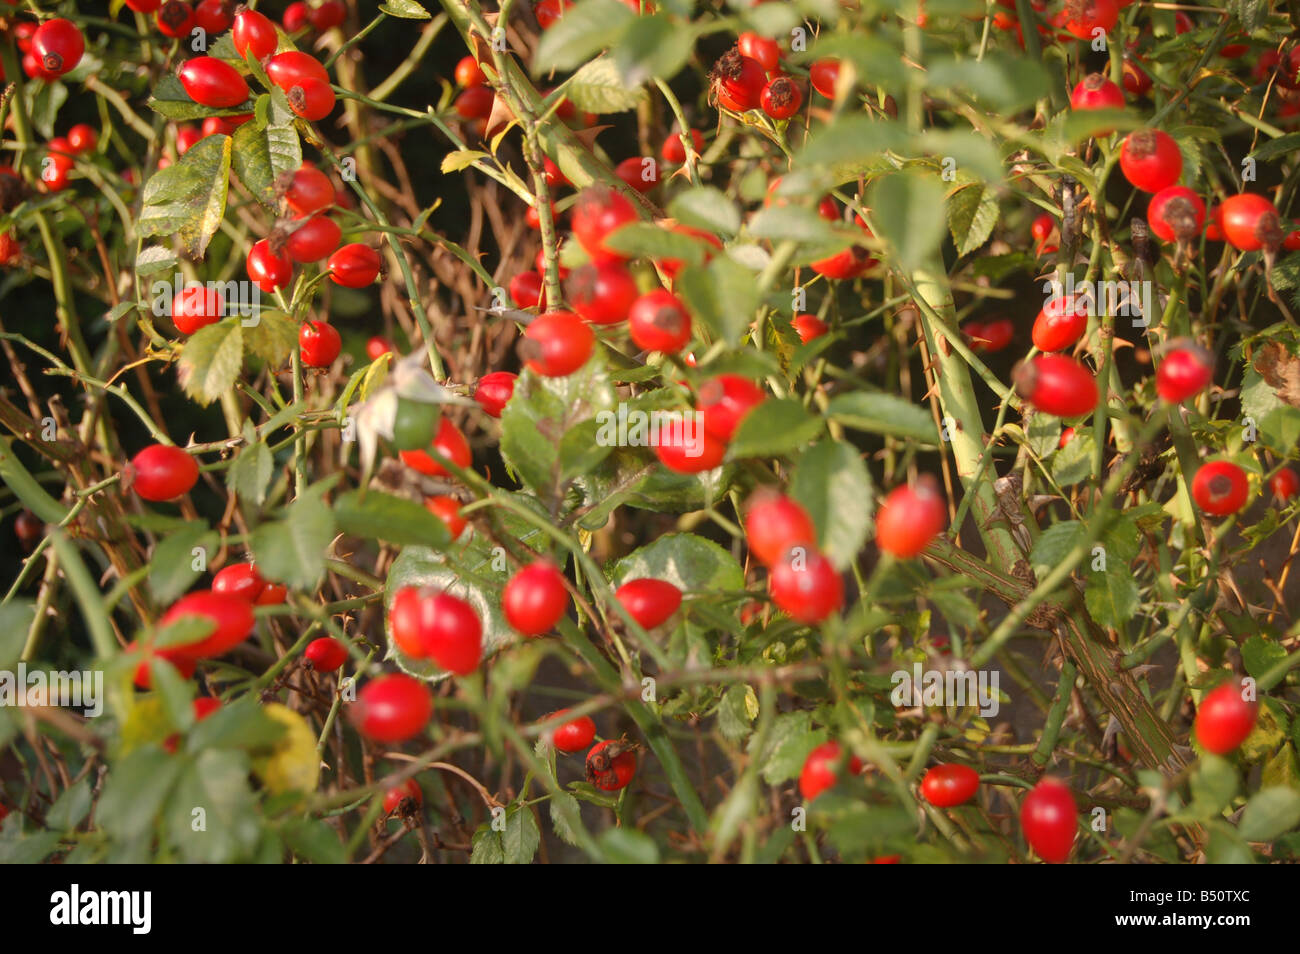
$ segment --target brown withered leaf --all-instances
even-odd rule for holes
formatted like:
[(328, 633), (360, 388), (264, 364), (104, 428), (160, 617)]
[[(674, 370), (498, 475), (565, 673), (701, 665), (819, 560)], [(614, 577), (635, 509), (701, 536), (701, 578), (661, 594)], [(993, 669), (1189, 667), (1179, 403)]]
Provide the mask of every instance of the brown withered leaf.
[(1253, 360), (1254, 368), (1274, 390), (1279, 399), (1294, 407), (1300, 407), (1300, 358), (1290, 354), (1284, 346), (1276, 342), (1268, 342), (1260, 348)]

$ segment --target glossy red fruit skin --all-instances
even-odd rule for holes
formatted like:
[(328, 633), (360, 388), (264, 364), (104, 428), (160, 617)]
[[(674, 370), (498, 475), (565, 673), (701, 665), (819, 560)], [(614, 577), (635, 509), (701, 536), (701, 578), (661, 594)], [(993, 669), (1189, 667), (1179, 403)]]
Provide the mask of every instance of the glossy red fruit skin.
[(770, 117), (777, 120), (787, 120), (796, 114), (802, 104), (802, 95), (796, 83), (787, 77), (777, 77), (772, 79), (763, 87), (760, 97), (760, 104), (764, 112)]
[[(145, 656), (137, 667), (133, 677), (133, 683), (138, 689), (147, 690), (152, 688), (152, 675), (150, 663), (155, 658), (163, 660), (173, 666), (182, 679), (188, 680), (194, 676), (199, 659), (186, 655), (181, 650), (185, 647), (168, 647), (160, 649), (153, 649), (149, 647)], [(138, 644), (134, 641), (125, 648), (130, 653), (138, 648)]]
[(433, 702), (429, 690), (425, 684), (408, 675), (397, 673), (382, 676), (368, 683), (359, 693), (350, 715), (360, 732), (372, 741), (383, 743), (399, 743), (415, 736), (426, 726), (432, 714)]
[[(686, 151), (679, 132), (675, 131), (668, 135), (661, 148), (661, 156), (665, 162), (675, 165), (680, 165), (686, 161)], [(704, 144), (703, 137), (699, 130), (691, 128), (688, 134), (694, 150), (697, 154), (703, 151)]]
[(328, 368), (338, 356), (341, 350), (341, 338), (339, 332), (331, 325), (323, 321), (306, 321), (301, 327), (299, 333), (299, 344), (303, 365), (309, 368)]
[(539, 306), (544, 296), (544, 279), (538, 272), (530, 270), (516, 274), (509, 282), (508, 289), (511, 300), (520, 308), (530, 308)]
[(1256, 251), (1263, 248), (1271, 233), (1281, 231), (1277, 208), (1269, 199), (1256, 194), (1244, 193), (1226, 198), (1220, 205), (1217, 220), (1226, 240), (1235, 248), (1241, 251)]
[(876, 539), (879, 549), (900, 559), (909, 559), (919, 555), (934, 537), (946, 528), (948, 515), (943, 493), (932, 476), (926, 474), (919, 477), (914, 486), (901, 485), (891, 490), (881, 505), (876, 522)]
[(1034, 239), (1040, 242), (1046, 241), (1050, 236), (1055, 227), (1055, 219), (1050, 213), (1043, 213), (1035, 217), (1031, 225), (1031, 234)]
[(93, 126), (83, 123), (79, 123), (70, 128), (66, 138), (71, 149), (78, 155), (94, 150), (97, 143), (97, 134)]
[(830, 327), (815, 315), (807, 314), (800, 314), (795, 316), (792, 323), (794, 328), (802, 343), (807, 343), (826, 334)]
[(1030, 847), (1045, 861), (1051, 863), (1062, 863), (1068, 858), (1077, 834), (1077, 807), (1070, 789), (1062, 782), (1049, 776), (1039, 781), (1022, 802), (1019, 815), (1021, 826)]
[(214, 108), (230, 108), (244, 103), (249, 98), (249, 86), (237, 70), (227, 62), (211, 56), (200, 56), (183, 63), (178, 72), (178, 77), (187, 94), (198, 104)]
[[(440, 419), (439, 428), (432, 442), (433, 449), (460, 468), (469, 468), (472, 463), (472, 452), (463, 433), (451, 420), (444, 416)], [(400, 458), (406, 465), (427, 476), (434, 477), (448, 477), (450, 473), (444, 466), (424, 450), (400, 451)]]
[[(696, 239), (707, 246), (703, 259), (704, 264), (710, 261), (713, 257), (713, 250), (722, 251), (723, 243), (715, 236), (701, 229), (679, 224), (675, 224), (669, 231)], [(684, 261), (676, 259), (666, 258), (658, 261), (659, 269), (668, 280), (673, 280), (685, 265)]]
[(582, 318), (595, 324), (604, 325), (618, 324), (626, 319), (639, 294), (637, 285), (631, 274), (620, 264), (607, 263), (598, 265), (590, 264), (577, 268), (570, 273), (565, 284), (565, 294), (570, 307)]
[(744, 55), (734, 47), (716, 63), (713, 74), (713, 82), (718, 104), (735, 112), (742, 113), (760, 106), (762, 90), (766, 83), (765, 71), (758, 62)]
[(253, 604), (265, 588), (266, 582), (252, 563), (238, 563), (225, 566), (213, 576), (212, 592), (240, 597)]
[(566, 613), (570, 603), (570, 596), (561, 573), (554, 563), (543, 558), (517, 571), (507, 583), (502, 592), (502, 608), (507, 620), (515, 630), (528, 637), (537, 637), (551, 631)]
[(386, 814), (390, 815), (399, 810), (404, 800), (408, 799), (418, 807), (423, 804), (423, 793), (418, 783), (413, 777), (387, 790), (383, 800), (383, 809)]
[(282, 25), (286, 33), (293, 34), (309, 27), (307, 3), (303, 0), (296, 0), (286, 7), (282, 17)]
[(1134, 96), (1143, 96), (1153, 88), (1153, 81), (1143, 68), (1139, 59), (1133, 56), (1126, 54), (1123, 59), (1122, 70), (1123, 68), (1122, 79), (1124, 90)]
[(963, 331), (970, 341), (972, 349), (978, 352), (995, 353), (1004, 349), (1011, 343), (1015, 334), (1015, 324), (1009, 319), (996, 319), (988, 322), (971, 321), (962, 326)]
[(652, 157), (647, 157), (648, 161), (638, 156), (633, 156), (622, 161), (615, 167), (615, 174), (631, 188), (642, 193), (648, 192), (659, 184), (658, 168)]
[[(596, 725), (589, 716), (580, 716), (558, 726), (551, 734), (551, 742), (555, 749), (566, 754), (572, 754), (582, 750), (591, 744), (595, 737)], [(548, 720), (568, 713), (566, 708), (549, 714), (544, 718)]]
[(200, 589), (183, 596), (169, 608), (159, 622), (164, 626), (185, 618), (200, 618), (210, 621), (215, 627), (210, 634), (198, 642), (167, 648), (173, 653), (195, 659), (209, 658), (221, 655), (238, 645), (252, 633), (255, 623), (252, 604), (241, 597)]
[(697, 407), (703, 418), (703, 425), (706, 432), (724, 443), (730, 441), (741, 421), (747, 413), (766, 399), (767, 393), (752, 381), (739, 375), (722, 374), (708, 380), (701, 385), (698, 392)]
[[(838, 779), (842, 757), (840, 744), (835, 741), (829, 741), (814, 748), (807, 756), (799, 778), (799, 790), (805, 801), (812, 801), (825, 790), (833, 786)], [(847, 769), (851, 775), (860, 775), (864, 764), (853, 754), (847, 760)]]
[(473, 397), (486, 413), (495, 418), (500, 418), (505, 406), (513, 395), (517, 374), (502, 372), (492, 372), (480, 378), (475, 387)]
[(381, 336), (373, 336), (367, 341), (366, 348), (367, 357), (372, 361), (378, 360), (383, 354), (390, 354), (394, 352), (394, 346), (391, 341)]
[(309, 643), (304, 651), (304, 657), (311, 665), (315, 671), (323, 673), (334, 672), (340, 669), (347, 660), (348, 654), (343, 644), (335, 638), (326, 636), (317, 638)]
[(218, 290), (197, 284), (191, 284), (173, 298), (171, 318), (178, 330), (187, 335), (192, 335), (200, 329), (221, 320), (223, 309), (222, 296)]
[(439, 518), (447, 528), (450, 536), (453, 541), (460, 537), (468, 522), (460, 513), (460, 502), (454, 497), (446, 495), (427, 496), (423, 501), (425, 508)]
[(642, 349), (667, 353), (677, 353), (691, 341), (692, 326), (690, 316), (683, 302), (667, 290), (659, 289), (636, 298), (628, 314), (629, 331), (633, 342)]
[(312, 28), (318, 32), (324, 32), (342, 23), (346, 15), (346, 7), (342, 0), (325, 0), (314, 6), (308, 6), (307, 19)]
[(1195, 343), (1184, 343), (1170, 350), (1165, 356), (1157, 370), (1156, 381), (1157, 393), (1163, 401), (1174, 404), (1188, 400), (1209, 385), (1213, 378), (1214, 362), (1209, 352)]
[(1043, 306), (1036, 318), (1032, 330), (1032, 340), (1035, 347), (1046, 353), (1062, 351), (1074, 345), (1086, 331), (1089, 315), (1086, 301), (1070, 296), (1054, 297)]
[(190, 491), (198, 480), (199, 468), (194, 457), (177, 447), (154, 443), (137, 453), (123, 470), (123, 486), (128, 487), (143, 499), (153, 502), (163, 502), (175, 499)]
[(1300, 478), (1293, 469), (1288, 467), (1280, 470), (1271, 477), (1269, 483), (1270, 489), (1278, 501), (1285, 502), (1293, 498), (1300, 490)]
[(726, 455), (726, 445), (706, 432), (703, 428), (683, 418), (677, 418), (661, 424), (657, 443), (654, 448), (656, 456), (668, 470), (682, 474), (694, 474), (709, 471), (721, 465)]
[(183, 155), (203, 138), (201, 129), (191, 124), (185, 124), (178, 127), (176, 131), (176, 151), (178, 156)]
[(286, 91), (290, 107), (296, 114), (310, 122), (320, 121), (331, 113), (336, 103), (336, 95), (328, 82), (308, 78), (290, 87)]
[(1164, 132), (1152, 129), (1143, 129), (1128, 135), (1121, 146), (1120, 161), (1121, 170), (1130, 184), (1141, 191), (1156, 193), (1177, 183), (1182, 171), (1182, 155), (1176, 142)]
[(875, 265), (876, 261), (865, 247), (855, 245), (824, 259), (812, 262), (809, 267), (815, 272), (829, 279), (836, 280), (849, 280), (859, 277)]
[(1125, 105), (1123, 91), (1102, 73), (1092, 73), (1076, 85), (1071, 96), (1071, 109), (1078, 110), (1123, 109)]
[(810, 68), (810, 82), (814, 89), (822, 95), (829, 99), (833, 99), (835, 95), (835, 87), (838, 79), (840, 64), (838, 60), (830, 59), (823, 59), (814, 62)]
[(739, 34), (737, 46), (741, 54), (754, 60), (766, 71), (771, 71), (779, 65), (780, 47), (777, 41), (751, 31), (746, 31)]
[(294, 86), (299, 85), (305, 80), (312, 79), (325, 83), (329, 82), (328, 74), (321, 62), (312, 55), (297, 50), (287, 50), (270, 57), (265, 66), (268, 77), (274, 85), (278, 86), (287, 93)]
[(85, 46), (84, 37), (79, 28), (68, 19), (54, 18), (43, 22), (32, 35), (31, 50), (46, 75), (55, 78), (66, 74), (76, 67), (84, 54)]
[(1244, 507), (1249, 497), (1249, 482), (1244, 471), (1232, 462), (1219, 460), (1208, 462), (1199, 468), (1192, 481), (1192, 496), (1199, 509), (1212, 516), (1226, 516), (1236, 513)]
[(486, 119), (490, 116), (495, 95), (491, 88), (484, 86), (471, 86), (461, 92), (454, 102), (454, 108), (458, 115), (467, 120)]
[(599, 743), (589, 751), (586, 760), (588, 779), (598, 788), (604, 791), (617, 791), (626, 787), (635, 777), (637, 766), (637, 760), (635, 751), (621, 751), (610, 760), (608, 768), (602, 771), (593, 762), (606, 748), (614, 744), (614, 740), (606, 740)]
[(820, 623), (842, 607), (844, 598), (842, 578), (826, 557), (810, 547), (794, 546), (772, 567), (769, 579), (769, 592), (775, 604), (794, 620), (811, 625)]
[(777, 563), (790, 548), (799, 545), (814, 549), (817, 539), (815, 526), (806, 511), (794, 500), (774, 490), (766, 488), (757, 491), (748, 499), (744, 520), (744, 529), (749, 550), (763, 564), (770, 567)]
[(313, 263), (325, 258), (338, 248), (342, 235), (341, 227), (326, 215), (316, 215), (301, 223), (287, 238), (284, 248), (285, 252), (292, 261), (302, 264)]
[(285, 185), (283, 196), (287, 206), (291, 211), (300, 216), (313, 215), (326, 209), (334, 204), (335, 194), (334, 186), (328, 176), (310, 163), (304, 163), (292, 173)]
[(573, 235), (594, 263), (624, 260), (625, 256), (606, 248), (605, 241), (608, 236), (622, 226), (640, 220), (636, 209), (627, 197), (610, 189), (598, 185), (583, 190), (572, 208), (570, 222)]
[(528, 325), (521, 348), (527, 367), (535, 373), (547, 377), (562, 377), (573, 373), (583, 366), (590, 357), (595, 345), (595, 336), (589, 325), (575, 314), (567, 311), (552, 311), (541, 314)]
[(539, 0), (533, 7), (533, 13), (541, 29), (546, 30), (555, 24), (573, 4), (570, 0)]
[(1152, 232), (1164, 242), (1176, 242), (1179, 237), (1178, 232), (1182, 229), (1186, 241), (1191, 241), (1202, 233), (1206, 217), (1206, 208), (1202, 199), (1192, 190), (1182, 186), (1170, 186), (1155, 193), (1148, 206), (1147, 220)]
[(155, 15), (155, 23), (160, 32), (165, 36), (173, 38), (183, 38), (188, 36), (197, 24), (194, 11), (190, 4), (181, 0), (166, 0)]
[(979, 783), (978, 773), (968, 766), (959, 764), (942, 764), (930, 768), (923, 777), (920, 789), (923, 798), (933, 806), (943, 808), (953, 807), (969, 801), (976, 793)]
[(486, 84), (487, 80), (486, 76), (473, 56), (467, 55), (459, 60), (454, 71), (454, 77), (457, 84), (463, 88), (482, 86)]
[(379, 274), (382, 262), (378, 251), (362, 243), (351, 243), (343, 246), (329, 256), (326, 264), (331, 280), (340, 285), (351, 288), (363, 288), (373, 283)]
[(1036, 356), (1032, 361), (1022, 364), (1015, 373), (1017, 393), (1042, 412), (1064, 418), (1078, 417), (1089, 413), (1095, 408), (1098, 398), (1098, 388), (1094, 377), (1083, 365), (1064, 355), (1048, 354)]
[(615, 592), (615, 597), (632, 618), (645, 630), (651, 630), (665, 623), (681, 607), (682, 593), (678, 587), (667, 581), (651, 578), (640, 578), (624, 582)]
[[(133, 11), (147, 14), (155, 12), (161, 4), (162, 0), (124, 0), (125, 6)], [(20, 49), (23, 48), (20, 42)]]
[(1114, 0), (1083, 0), (1077, 11), (1068, 10), (1066, 19), (1063, 25), (1068, 32), (1080, 40), (1092, 40), (1096, 29), (1109, 33), (1117, 25), (1119, 14), (1119, 4)]
[(246, 9), (236, 15), (233, 28), (232, 39), (237, 53), (243, 58), (250, 50), (255, 59), (260, 61), (274, 54), (278, 43), (278, 36), (273, 22), (266, 16), (256, 11)]
[(1237, 749), (1253, 730), (1257, 718), (1259, 706), (1257, 701), (1242, 699), (1242, 682), (1234, 678), (1218, 686), (1204, 696), (1198, 708), (1194, 725), (1194, 734), (1201, 748), (1218, 755), (1226, 755)]
[(293, 263), (286, 253), (277, 254), (271, 249), (268, 239), (262, 239), (253, 244), (247, 257), (246, 268), (249, 278), (264, 292), (270, 293), (288, 284), (293, 274)]
[(202, 0), (195, 9), (195, 18), (196, 26), (202, 29), (211, 36), (216, 36), (224, 32), (231, 27), (233, 20), (233, 5), (225, 0)]

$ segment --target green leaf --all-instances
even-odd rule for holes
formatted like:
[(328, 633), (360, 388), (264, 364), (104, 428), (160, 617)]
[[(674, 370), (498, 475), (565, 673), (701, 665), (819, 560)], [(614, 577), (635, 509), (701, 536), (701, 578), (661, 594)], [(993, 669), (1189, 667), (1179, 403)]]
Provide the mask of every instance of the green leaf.
[(684, 268), (677, 277), (674, 286), (694, 316), (715, 335), (730, 346), (735, 347), (751, 325), (759, 304), (759, 296), (754, 273), (726, 256), (718, 256), (705, 266)]
[(46, 813), (45, 821), (48, 828), (60, 831), (69, 831), (76, 828), (88, 815), (91, 804), (91, 788), (88, 780), (82, 780), (64, 791)]
[(565, 9), (564, 14), (555, 24), (542, 33), (532, 60), (531, 68), (534, 76), (540, 76), (553, 71), (571, 71), (597, 54), (619, 42), (637, 17), (630, 8), (615, 0), (582, 0), (576, 4)]
[(561, 840), (570, 845), (578, 845), (578, 839), (576, 832), (576, 827), (580, 822), (580, 804), (576, 798), (566, 792), (551, 796), (549, 810), (554, 832)]
[(278, 310), (269, 308), (260, 308), (256, 315), (245, 322), (241, 319), (245, 352), (262, 360), (272, 371), (284, 366), (298, 342), (299, 324)]
[(612, 46), (612, 55), (617, 72), (628, 88), (635, 88), (654, 78), (669, 80), (678, 73), (690, 57), (697, 37), (702, 28), (680, 20), (672, 20), (660, 14), (634, 16), (634, 23)]
[[(941, 170), (951, 170), (957, 173), (960, 179), (977, 179), (992, 184), (999, 184), (1004, 178), (1004, 165), (996, 147), (989, 140), (974, 132), (954, 129), (929, 129), (917, 138), (915, 149), (933, 157), (939, 162)], [(991, 195), (989, 201), (995, 201)]]
[(943, 236), (945, 199), (943, 184), (937, 177), (910, 172), (903, 172), (880, 177), (873, 182), (867, 199), (873, 213), (872, 220), (880, 237), (888, 242), (899, 267), (908, 272), (918, 268), (937, 251)]
[(1293, 154), (1300, 149), (1300, 132), (1292, 132), (1267, 141), (1258, 146), (1250, 155), (1259, 161), (1266, 161), (1281, 156), (1285, 156)]
[(1258, 422), (1258, 435), (1265, 445), (1281, 454), (1288, 454), (1300, 440), (1300, 409), (1289, 406), (1282, 406), (1269, 411)]
[(761, 775), (769, 785), (778, 785), (798, 777), (809, 752), (827, 740), (825, 730), (813, 731), (811, 727), (811, 715), (807, 710), (775, 715), (763, 752), (756, 752), (757, 735), (751, 739), (748, 749), (750, 756), (756, 758), (762, 766)]
[(1287, 653), (1285, 648), (1273, 640), (1256, 634), (1247, 639), (1241, 646), (1242, 660), (1247, 673), (1256, 679), (1262, 677), (1272, 666), (1286, 657)]
[(480, 826), (472, 838), (471, 864), (527, 864), (531, 862), (540, 844), (540, 832), (530, 809), (516, 805), (506, 808), (503, 831), (495, 831), (490, 823)]
[(851, 564), (870, 532), (874, 505), (874, 491), (870, 475), (857, 449), (843, 441), (823, 440), (812, 447), (798, 459), (790, 480), (790, 495), (805, 508), (817, 528), (819, 545), (837, 569), (843, 570)]
[(167, 817), (169, 840), (179, 851), (182, 859), (188, 863), (224, 864), (247, 858), (259, 840), (260, 830), (255, 801), (248, 781), (250, 767), (247, 755), (240, 751), (214, 749), (201, 752), (188, 765), (168, 803)]
[(265, 501), (274, 470), (274, 458), (267, 444), (262, 441), (254, 441), (241, 449), (227, 472), (227, 484), (230, 490), (256, 507), (260, 507)]
[(144, 746), (129, 753), (112, 768), (96, 809), (96, 824), (118, 841), (142, 843), (148, 849), (155, 820), (186, 765), (184, 761), (176, 758), (157, 746)]
[(1105, 571), (1088, 571), (1085, 583), (1085, 603), (1091, 615), (1100, 625), (1120, 629), (1125, 622), (1132, 619), (1140, 607), (1140, 595), (1130, 564), (1108, 559)]
[(324, 572), (325, 553), (336, 533), (333, 513), (323, 497), (335, 481), (326, 480), (309, 487), (287, 508), (285, 520), (261, 524), (253, 533), (251, 544), (256, 555), (259, 570), (266, 579), (299, 588), (312, 589), (317, 585)]
[(751, 410), (742, 418), (728, 447), (728, 457), (734, 459), (782, 455), (796, 450), (821, 435), (824, 428), (823, 419), (808, 412), (800, 400), (793, 398), (769, 398)]
[(1064, 561), (1067, 555), (1084, 539), (1086, 531), (1080, 522), (1072, 520), (1053, 524), (1045, 530), (1033, 546), (1030, 556), (1030, 562), (1036, 574), (1048, 572)]
[(671, 583), (686, 593), (714, 593), (744, 590), (744, 573), (730, 552), (710, 540), (688, 533), (669, 533), (638, 549), (619, 560), (608, 573), (611, 584), (615, 586), (632, 579), (655, 578)]
[(758, 714), (759, 705), (757, 696), (749, 685), (732, 685), (724, 694), (718, 709), (718, 726), (723, 736), (729, 740), (736, 741), (745, 737), (750, 732), (751, 724)]
[(270, 112), (272, 122), (261, 126), (255, 118), (243, 124), (235, 130), (231, 160), (233, 170), (243, 184), (256, 199), (269, 209), (277, 207), (276, 181), (282, 174), (298, 169), (302, 163), (301, 143), (293, 123), (294, 115), (288, 108), (287, 100), (282, 108), (273, 96)]
[(290, 819), (280, 831), (293, 854), (312, 862), (322, 864), (343, 864), (346, 860), (346, 852), (336, 832), (324, 822), (316, 819)]
[(444, 522), (421, 504), (411, 500), (371, 489), (364, 492), (357, 490), (345, 492), (334, 502), (334, 517), (339, 530), (350, 535), (380, 540), (399, 545), (414, 544), (443, 549), (451, 542), (449, 532)]
[(17, 600), (0, 606), (0, 669), (8, 669), (18, 662), (21, 656), (31, 624), (35, 616), (35, 606), (30, 600)]
[(563, 498), (566, 486), (577, 474), (590, 470), (613, 450), (613, 442), (600, 435), (600, 424), (608, 422), (615, 406), (615, 394), (600, 356), (593, 356), (584, 367), (565, 378), (543, 378), (527, 370), (516, 380), (514, 395), (502, 413), (500, 449), (503, 459), (515, 474), (544, 501), (557, 502)]
[(826, 408), (826, 416), (852, 429), (903, 438), (910, 438), (932, 444), (938, 444), (938, 436), (933, 418), (928, 408), (913, 403), (898, 396), (881, 392), (855, 391), (833, 397)]
[(812, 49), (798, 57), (798, 61), (809, 64), (823, 58), (830, 57), (853, 62), (860, 80), (871, 87), (877, 84), (887, 90), (897, 90), (907, 82), (909, 67), (901, 60), (897, 47), (882, 36), (859, 32), (849, 33), (837, 33), (823, 30)]
[(750, 235), (756, 238), (775, 240), (788, 240), (810, 244), (828, 245), (842, 241), (846, 243), (851, 240), (841, 238), (829, 222), (821, 217), (813, 208), (801, 205), (773, 205), (760, 210), (751, 218), (748, 230)]
[(602, 114), (625, 112), (638, 106), (645, 98), (644, 90), (637, 88), (628, 88), (624, 83), (612, 59), (606, 56), (589, 62), (576, 72), (564, 86), (565, 95), (578, 110)]
[[(1074, 437), (1051, 458), (1051, 472), (1053, 478), (1062, 488), (1084, 480), (1091, 476), (1095, 445), (1092, 435), (1077, 429)], [(1047, 417), (1047, 415), (1035, 415), (1035, 417)]]
[(178, 267), (179, 260), (175, 252), (171, 249), (155, 245), (142, 247), (135, 260), (135, 268), (140, 277), (144, 277), (162, 272), (174, 273)]
[(706, 246), (700, 239), (666, 229), (652, 223), (637, 222), (622, 226), (606, 237), (605, 246), (630, 258), (673, 259), (681, 261), (688, 265), (698, 264), (703, 260)]
[(222, 134), (215, 134), (203, 138), (175, 162), (154, 174), (144, 186), (137, 228), (142, 236), (175, 234), (190, 258), (201, 259), (211, 238), (224, 218), (231, 161), (232, 138)]
[(797, 168), (815, 166), (827, 167), (838, 181), (845, 181), (864, 171), (886, 168), (889, 162), (884, 153), (904, 148), (908, 138), (900, 125), (888, 120), (875, 120), (865, 116), (850, 114), (813, 132), (802, 150), (797, 154), (793, 165)]
[(170, 603), (187, 591), (193, 582), (204, 572), (203, 568), (195, 569), (193, 549), (198, 548), (204, 551), (204, 568), (207, 555), (215, 553), (221, 544), (217, 534), (210, 530), (206, 522), (194, 522), (170, 535), (155, 546), (150, 563), (149, 587), (156, 600), (162, 604)]
[(681, 224), (732, 237), (740, 230), (740, 214), (736, 204), (720, 190), (709, 186), (700, 186), (687, 189), (674, 196), (667, 208), (669, 215)]
[(1212, 823), (1208, 826), (1210, 835), (1206, 850), (1206, 861), (1210, 864), (1254, 864), (1254, 856), (1249, 847), (1236, 830), (1223, 823)]
[(598, 842), (606, 861), (612, 864), (657, 864), (659, 860), (659, 848), (652, 837), (638, 830), (620, 827), (608, 829), (601, 833)]
[(201, 329), (185, 342), (178, 365), (177, 375), (179, 382), (187, 395), (203, 406), (210, 404), (233, 388), (243, 365), (243, 335), (240, 321), (231, 319), (216, 322)]
[(418, 20), (429, 20), (431, 16), (425, 8), (415, 0), (387, 0), (379, 6), (381, 12), (396, 18)]
[(951, 91), (962, 99), (972, 98), (989, 110), (1009, 114), (1048, 95), (1050, 83), (1048, 73), (1040, 62), (1023, 57), (991, 52), (983, 60), (965, 59), (942, 60), (935, 58), (928, 61), (924, 77), (926, 88), (939, 93)]
[(1244, 840), (1252, 842), (1268, 842), (1300, 825), (1300, 792), (1283, 785), (1261, 789), (1250, 798), (1241, 817), (1238, 832)]
[(1033, 413), (1027, 422), (1026, 437), (1030, 449), (1038, 458), (1045, 458), (1058, 449), (1062, 429), (1059, 418), (1047, 414)]
[(264, 749), (275, 745), (286, 734), (285, 726), (266, 714), (265, 710), (250, 697), (246, 696), (223, 706), (203, 720), (195, 724), (188, 734), (186, 746), (187, 751), (195, 753), (218, 748)]
[(978, 250), (990, 237), (998, 219), (999, 209), (995, 190), (978, 185), (960, 188), (950, 196), (947, 209), (948, 227), (959, 256), (968, 255)]

